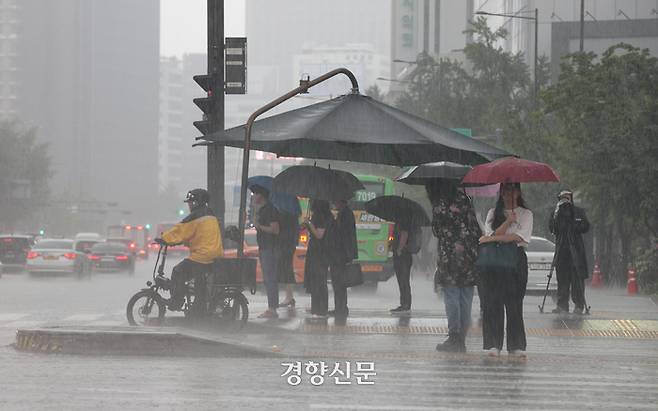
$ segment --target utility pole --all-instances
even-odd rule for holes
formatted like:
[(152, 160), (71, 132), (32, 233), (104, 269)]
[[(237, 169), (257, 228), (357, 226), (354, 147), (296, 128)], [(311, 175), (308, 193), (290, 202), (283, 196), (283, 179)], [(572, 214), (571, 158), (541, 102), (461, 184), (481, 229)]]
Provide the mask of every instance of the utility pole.
[[(224, 130), (225, 110), (224, 75), (224, 0), (207, 0), (207, 50), (208, 72), (210, 76), (212, 95), (214, 102), (214, 108), (211, 112), (213, 118), (209, 118), (213, 133)], [(217, 144), (207, 145), (207, 185), (210, 197), (210, 206), (214, 211), (222, 224), (222, 228), (226, 227), (225, 217), (225, 192), (224, 188), (225, 172), (225, 157), (224, 146)]]
[(585, 13), (584, 0), (580, 0), (580, 38), (579, 51), (582, 53), (584, 50), (584, 21)]
[(534, 109), (537, 110), (539, 106), (538, 103), (538, 92), (539, 88), (538, 77), (538, 20), (538, 8), (535, 8), (534, 13), (534, 21), (535, 25), (534, 36), (534, 88), (533, 87), (534, 93)]

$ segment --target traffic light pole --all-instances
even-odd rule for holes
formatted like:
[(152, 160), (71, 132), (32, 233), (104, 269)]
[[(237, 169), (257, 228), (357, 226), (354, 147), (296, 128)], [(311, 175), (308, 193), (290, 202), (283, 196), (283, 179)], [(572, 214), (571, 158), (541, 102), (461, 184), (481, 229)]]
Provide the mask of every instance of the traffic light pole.
[[(208, 72), (212, 77), (211, 88), (215, 102), (211, 124), (214, 132), (224, 130), (224, 119), (225, 115), (224, 96), (224, 0), (207, 0), (207, 48)], [(225, 175), (225, 158), (224, 147), (220, 145), (208, 145), (207, 150), (207, 186), (210, 197), (210, 205), (224, 228), (226, 224), (224, 219), (225, 213), (224, 185)]]

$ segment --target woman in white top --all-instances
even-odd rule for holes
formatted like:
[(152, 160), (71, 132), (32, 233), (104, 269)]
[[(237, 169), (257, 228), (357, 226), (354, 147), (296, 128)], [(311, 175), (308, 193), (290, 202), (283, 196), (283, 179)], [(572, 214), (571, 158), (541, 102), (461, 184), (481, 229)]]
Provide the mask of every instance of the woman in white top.
[(481, 273), (481, 300), (483, 304), (483, 348), (491, 356), (498, 356), (503, 347), (505, 311), (507, 315), (507, 348), (510, 355), (525, 358), (526, 340), (523, 318), (523, 301), (525, 294), (528, 276), (527, 259), (525, 250), (531, 238), (533, 223), (533, 213), (526, 207), (521, 194), (521, 188), (519, 183), (501, 184), (500, 194), (496, 207), (488, 212), (485, 224), (485, 235), (480, 238), (480, 243), (495, 242), (513, 242), (517, 244), (517, 268), (504, 273)]

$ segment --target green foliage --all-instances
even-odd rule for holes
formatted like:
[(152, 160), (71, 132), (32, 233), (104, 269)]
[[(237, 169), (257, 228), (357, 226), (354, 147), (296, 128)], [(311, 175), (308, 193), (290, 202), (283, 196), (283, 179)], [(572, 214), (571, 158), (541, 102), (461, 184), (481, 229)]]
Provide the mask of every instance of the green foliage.
[[(417, 66), (408, 79), (409, 85), (396, 102), (396, 106), (416, 115), (450, 128), (461, 127), (471, 128), (475, 135), (484, 136), (496, 134), (497, 130), (501, 130), (506, 141), (509, 137), (520, 141), (523, 135), (524, 144), (516, 144), (515, 148), (523, 150), (531, 145), (527, 142), (530, 124), (533, 90), (533, 83), (529, 68), (525, 63), (523, 54), (506, 52), (497, 43), (507, 38), (508, 32), (503, 28), (493, 31), (488, 27), (485, 18), (479, 17), (468, 31), (474, 35), (475, 41), (464, 47), (465, 63), (448, 59), (441, 59), (437, 62), (430, 55), (422, 54), (418, 57)], [(538, 83), (543, 86), (548, 78), (548, 63), (546, 57), (541, 57), (539, 67)]]
[(615, 235), (620, 240), (623, 265), (630, 260), (633, 244), (658, 235), (658, 194), (655, 189), (658, 178), (658, 69), (658, 60), (648, 52), (622, 43), (607, 49), (599, 59), (594, 53), (578, 53), (570, 55), (563, 62), (559, 82), (543, 93), (547, 115), (552, 117), (556, 125), (553, 135), (557, 149), (554, 161), (560, 166), (560, 170), (589, 203), (593, 222), (613, 226)]
[(647, 250), (638, 257), (637, 264), (637, 275), (639, 290), (645, 294), (658, 294), (658, 248), (654, 247), (651, 249)]
[(0, 229), (9, 229), (20, 228), (20, 224), (26, 222), (37, 210), (40, 204), (44, 203), (48, 196), (48, 183), (50, 176), (50, 160), (48, 156), (48, 146), (42, 143), (38, 143), (36, 129), (23, 129), (15, 122), (0, 122)]
[[(550, 163), (553, 146), (550, 133), (542, 127), (540, 113), (533, 111), (533, 82), (530, 69), (521, 53), (509, 53), (497, 44), (508, 37), (508, 32), (502, 27), (493, 32), (489, 27), (485, 18), (479, 17), (472, 25), (471, 33), (475, 40), (464, 47), (465, 62), (446, 59), (435, 60), (427, 55), (419, 55), (417, 67), (409, 77), (409, 85), (396, 102), (398, 108), (450, 128), (461, 127), (471, 128), (476, 136), (487, 136), (502, 135), (502, 147), (524, 158)], [(523, 187), (525, 199), (535, 214), (535, 234), (549, 236), (546, 221), (555, 201), (555, 194), (558, 190), (555, 184), (530, 184)], [(538, 84), (543, 87), (549, 80), (548, 58), (540, 57), (538, 67)]]

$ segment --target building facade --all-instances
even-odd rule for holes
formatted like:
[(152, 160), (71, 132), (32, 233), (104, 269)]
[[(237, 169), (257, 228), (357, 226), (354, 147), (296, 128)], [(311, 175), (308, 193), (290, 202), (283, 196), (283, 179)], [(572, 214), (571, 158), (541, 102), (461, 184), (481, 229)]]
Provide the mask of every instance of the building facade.
[(159, 0), (140, 1), (120, 0), (109, 2), (98, 0), (23, 0), (17, 1), (1, 0), (0, 11), (3, 20), (0, 53), (7, 53), (0, 70), (2, 85), (0, 108), (3, 116), (10, 116), (29, 126), (37, 126), (40, 138), (49, 144), (53, 173), (51, 188), (53, 196), (75, 201), (118, 202), (138, 216), (146, 214), (153, 204), (157, 190), (158, 84), (159, 58)]

